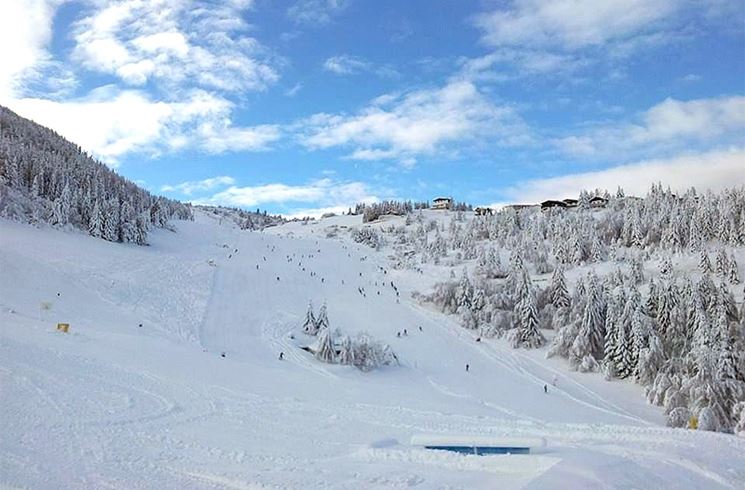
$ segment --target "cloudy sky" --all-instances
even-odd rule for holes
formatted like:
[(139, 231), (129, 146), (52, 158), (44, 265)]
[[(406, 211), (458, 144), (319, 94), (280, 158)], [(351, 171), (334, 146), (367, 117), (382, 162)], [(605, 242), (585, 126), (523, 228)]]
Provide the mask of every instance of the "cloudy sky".
[(477, 204), (538, 200), (576, 195), (581, 188), (625, 188), (628, 193), (641, 193), (657, 179), (679, 189), (691, 185), (716, 188), (745, 182), (745, 5), (740, 0), (480, 0), (2, 0), (0, 8), (0, 104), (55, 129), (127, 177), (157, 193), (180, 199), (261, 209), (293, 215), (343, 210), (357, 202), (393, 198), (429, 199), (442, 194)]

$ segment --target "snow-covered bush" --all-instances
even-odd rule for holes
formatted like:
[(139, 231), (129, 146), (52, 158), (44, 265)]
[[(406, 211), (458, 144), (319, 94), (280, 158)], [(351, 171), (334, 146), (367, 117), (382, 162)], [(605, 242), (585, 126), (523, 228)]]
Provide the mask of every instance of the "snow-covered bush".
[(357, 243), (361, 243), (376, 249), (380, 248), (384, 244), (384, 240), (376, 230), (368, 227), (364, 227), (362, 228), (357, 228), (352, 230), (351, 235), (353, 241)]
[(587, 355), (583, 357), (579, 366), (579, 372), (595, 372), (599, 371), (599, 365), (595, 359), (595, 358), (590, 355)]
[(690, 412), (687, 407), (679, 407), (670, 411), (667, 417), (666, 422), (667, 426), (675, 428), (686, 428), (691, 417)]
[(351, 345), (353, 353), (353, 365), (363, 371), (369, 371), (383, 366), (398, 365), (398, 360), (390, 346), (373, 339), (366, 333), (360, 333), (352, 340)]
[(705, 407), (700, 411), (698, 418), (698, 429), (708, 431), (718, 431), (720, 428), (719, 422), (713, 410), (709, 407)]
[(736, 422), (734, 429), (734, 433), (740, 436), (745, 437), (745, 401), (741, 401), (734, 405), (732, 412), (733, 418)]

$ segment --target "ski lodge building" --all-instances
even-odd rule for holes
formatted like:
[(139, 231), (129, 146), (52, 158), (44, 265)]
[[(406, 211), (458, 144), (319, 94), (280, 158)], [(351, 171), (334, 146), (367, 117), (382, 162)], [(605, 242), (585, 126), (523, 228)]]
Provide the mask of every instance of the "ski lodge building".
[(447, 210), (452, 208), (453, 204), (453, 199), (449, 197), (438, 197), (433, 199), (431, 209), (438, 210)]

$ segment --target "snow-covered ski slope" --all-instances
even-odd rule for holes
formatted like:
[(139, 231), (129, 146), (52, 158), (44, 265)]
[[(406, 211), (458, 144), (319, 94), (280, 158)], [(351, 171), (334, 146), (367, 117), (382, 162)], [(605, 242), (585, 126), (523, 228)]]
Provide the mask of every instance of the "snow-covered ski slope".
[[(623, 382), (607, 383), (598, 376), (568, 372), (562, 360), (543, 360), (543, 351), (514, 350), (495, 340), (478, 342), (450, 318), (413, 303), (409, 293), (432, 286), (433, 277), (389, 269), (385, 255), (349, 241), (347, 232), (328, 240), (324, 229), (330, 222), (344, 227), (359, 224), (359, 217), (341, 217), (306, 225), (294, 223), (261, 232), (241, 231), (198, 212), (195, 222), (176, 222), (177, 232), (153, 231), (149, 247), (115, 244), (76, 234), (0, 220), (0, 487), (45, 488), (601, 488), (745, 488), (745, 439), (723, 434), (666, 429), (659, 409), (646, 405), (637, 386)], [(350, 334), (363, 330), (392, 346), (402, 365), (364, 373), (347, 366), (322, 364), (295, 346), (304, 340), (298, 329), (310, 299), (317, 307), (326, 300), (332, 327)], [(547, 448), (532, 455), (465, 456), (410, 447), (411, 436), (421, 433), (481, 437), (546, 437)], [(70, 322), (70, 334), (55, 332), (56, 322)]]

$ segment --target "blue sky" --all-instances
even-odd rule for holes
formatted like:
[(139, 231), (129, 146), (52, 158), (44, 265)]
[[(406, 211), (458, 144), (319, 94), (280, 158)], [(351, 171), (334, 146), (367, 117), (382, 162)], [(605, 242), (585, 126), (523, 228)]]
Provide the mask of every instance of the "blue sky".
[(357, 202), (394, 198), (429, 199), (442, 194), (477, 204), (532, 201), (576, 195), (581, 187), (623, 188), (638, 194), (658, 179), (676, 188), (745, 185), (745, 3), (740, 1), (658, 0), (518, 0), (512, 1), (358, 0), (228, 1), (180, 0), (5, 0), (0, 5), (0, 103), (60, 132), (125, 176), (155, 192), (175, 198), (300, 215), (343, 210)]

